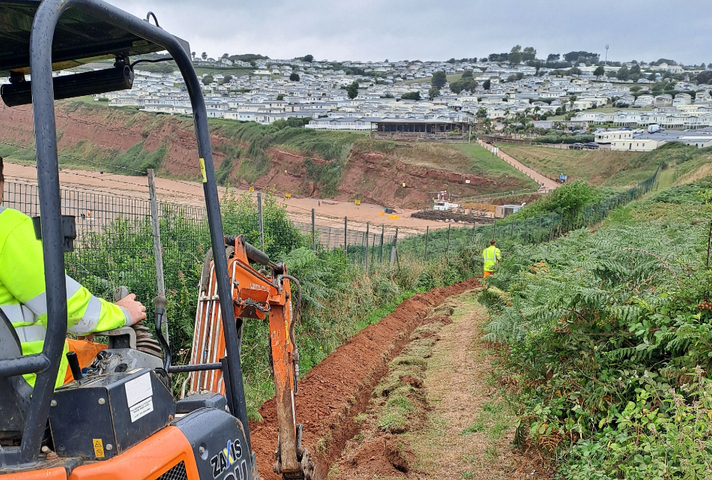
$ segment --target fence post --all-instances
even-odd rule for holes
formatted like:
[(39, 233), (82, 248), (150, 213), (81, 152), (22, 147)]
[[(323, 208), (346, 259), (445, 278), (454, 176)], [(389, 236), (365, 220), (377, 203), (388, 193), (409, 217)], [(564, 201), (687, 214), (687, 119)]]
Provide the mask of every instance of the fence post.
[(332, 250), (331, 241), (332, 228), (330, 225), (329, 230), (327, 244), (327, 248)]
[(473, 227), (471, 243), (474, 244), (475, 240), (476, 233), (477, 229), (477, 224), (476, 221), (473, 225)]
[(385, 226), (386, 225), (382, 224), (382, 228), (380, 240), (379, 257), (379, 263), (382, 263), (383, 257), (383, 248), (384, 240)]
[(348, 253), (347, 246), (348, 248), (347, 235), (347, 218), (345, 215), (344, 220), (344, 252), (348, 259)]
[(393, 244), (393, 247), (395, 247), (397, 246), (398, 234), (398, 227), (396, 227), (395, 232)]
[(312, 246), (312, 250), (315, 250), (315, 211), (312, 207), (311, 214), (311, 224)]
[(450, 237), (451, 226), (450, 223), (448, 226), (447, 237), (446, 256), (446, 258), (449, 253)]
[[(149, 194), (151, 218), (152, 231), (157, 281), (157, 294), (155, 302), (161, 297), (165, 298), (165, 283), (162, 256), (162, 249), (160, 235), (160, 223), (156, 193), (154, 169), (147, 169), (148, 177)], [(167, 344), (169, 340), (168, 333), (168, 325), (165, 312), (162, 318), (161, 331)]]
[(368, 252), (369, 246), (369, 242), (368, 242), (370, 222), (367, 222), (366, 226), (365, 243), (365, 270), (368, 271), (368, 260), (369, 250)]
[(427, 261), (428, 253), (428, 244), (429, 230), (429, 226), (426, 226), (425, 244), (424, 255), (424, 261), (428, 262)]
[(493, 238), (495, 239), (497, 238), (496, 233), (496, 220), (495, 218), (493, 225)]
[(262, 203), (262, 199), (261, 192), (257, 192), (257, 201), (258, 217), (260, 236), (260, 240), (261, 250), (265, 251), (264, 250), (264, 226), (263, 222)]
[(377, 235), (373, 234), (371, 252), (371, 265), (375, 264), (374, 263), (375, 251), (375, 246), (376, 236)]
[(540, 212), (539, 217), (539, 225), (537, 235), (537, 243), (539, 243), (541, 242), (542, 234), (542, 217)]

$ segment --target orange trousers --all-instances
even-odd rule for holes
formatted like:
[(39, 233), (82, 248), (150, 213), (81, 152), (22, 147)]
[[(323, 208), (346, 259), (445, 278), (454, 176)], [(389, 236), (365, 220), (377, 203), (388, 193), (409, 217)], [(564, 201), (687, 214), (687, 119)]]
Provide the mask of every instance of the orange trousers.
[(484, 278), (485, 278), (490, 275), (493, 275), (494, 273), (495, 272), (488, 271), (484, 271), (483, 279)]
[[(81, 340), (67, 339), (69, 351), (76, 353), (80, 368), (84, 368), (89, 366), (96, 355), (101, 351), (109, 347), (105, 344), (97, 343), (87, 340)], [(70, 368), (67, 368), (64, 379), (64, 385), (74, 380)]]

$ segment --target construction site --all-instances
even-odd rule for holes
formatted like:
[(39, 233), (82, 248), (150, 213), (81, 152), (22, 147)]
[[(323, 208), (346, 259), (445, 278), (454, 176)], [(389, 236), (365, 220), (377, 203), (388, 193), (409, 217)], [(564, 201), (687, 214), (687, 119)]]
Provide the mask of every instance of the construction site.
[[(188, 43), (160, 26), (152, 11), (143, 20), (100, 0), (0, 0), (0, 76), (9, 78), (0, 88), (0, 471), (2, 480), (249, 480), (457, 479), (706, 478), (712, 469), (712, 391), (706, 372), (710, 365), (709, 251), (712, 238), (710, 152), (677, 144), (616, 163), (621, 180), (615, 185), (602, 173), (574, 167), (591, 152), (560, 150), (555, 167), (537, 147), (478, 141), (473, 123), (382, 121), (371, 135), (306, 131), (301, 127), (211, 121)], [(132, 88), (137, 63), (175, 61), (191, 101), (192, 117), (177, 117), (86, 106), (92, 96)], [(569, 174), (560, 183), (540, 173), (563, 169)], [(441, 137), (444, 143), (414, 142), (425, 133)], [(79, 72), (75, 67), (99, 61), (104, 68)], [(150, 56), (167, 50), (165, 60)]]

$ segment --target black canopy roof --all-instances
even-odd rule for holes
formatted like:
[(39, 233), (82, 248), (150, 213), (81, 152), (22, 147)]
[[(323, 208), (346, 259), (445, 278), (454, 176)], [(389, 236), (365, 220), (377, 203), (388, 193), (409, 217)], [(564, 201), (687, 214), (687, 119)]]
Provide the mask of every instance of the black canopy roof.
[[(120, 56), (135, 56), (164, 50), (165, 49), (136, 35), (78, 9), (69, 8), (61, 18), (55, 32), (52, 55), (53, 69), (58, 70), (69, 68), (93, 61)], [(31, 26), (35, 13), (41, 2), (40, 0), (0, 0), (0, 76), (8, 76), (11, 71), (29, 73), (30, 58), (29, 51)], [(185, 51), (190, 52), (188, 43), (181, 40)]]

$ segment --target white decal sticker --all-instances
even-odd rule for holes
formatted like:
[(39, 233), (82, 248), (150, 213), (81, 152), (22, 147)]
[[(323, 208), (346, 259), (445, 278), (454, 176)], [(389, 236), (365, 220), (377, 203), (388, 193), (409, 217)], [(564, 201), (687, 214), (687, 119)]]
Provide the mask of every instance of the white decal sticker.
[(129, 408), (130, 412), (131, 421), (132, 423), (153, 411), (152, 397), (149, 397), (134, 405)]
[(131, 407), (141, 401), (153, 395), (150, 374), (148, 371), (147, 373), (137, 378), (125, 383), (125, 388), (128, 407)]

